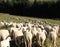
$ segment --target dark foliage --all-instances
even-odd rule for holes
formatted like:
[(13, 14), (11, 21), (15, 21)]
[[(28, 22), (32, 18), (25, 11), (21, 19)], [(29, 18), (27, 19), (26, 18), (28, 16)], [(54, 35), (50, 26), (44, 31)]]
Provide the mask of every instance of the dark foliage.
[(27, 16), (32, 17), (30, 16), (35, 17), (48, 18), (58, 18), (59, 20), (60, 10), (60, 2), (55, 3), (53, 2), (54, 3), (47, 2), (43, 2), (43, 4), (38, 3), (34, 1), (34, 4), (29, 7), (25, 4), (21, 3), (11, 3), (13, 4), (3, 2), (1, 3), (0, 4), (0, 13), (7, 13), (15, 15), (17, 15)]

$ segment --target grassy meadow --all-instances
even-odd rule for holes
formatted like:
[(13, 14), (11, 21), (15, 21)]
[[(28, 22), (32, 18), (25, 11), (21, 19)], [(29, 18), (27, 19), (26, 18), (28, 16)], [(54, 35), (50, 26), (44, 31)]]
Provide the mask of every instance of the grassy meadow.
[[(4, 20), (9, 22), (14, 21), (12, 22), (17, 22), (18, 23), (23, 21), (23, 23), (26, 19), (26, 21), (31, 20), (31, 21), (40, 20), (44, 20), (50, 23), (55, 24), (59, 24), (60, 26), (60, 20), (49, 19), (37, 18), (29, 17), (21, 16), (17, 16), (8, 14), (0, 13), (0, 20)], [(46, 43), (46, 47), (53, 47), (53, 45), (51, 45), (51, 41), (47, 38)], [(60, 47), (60, 31), (57, 39), (57, 47)]]

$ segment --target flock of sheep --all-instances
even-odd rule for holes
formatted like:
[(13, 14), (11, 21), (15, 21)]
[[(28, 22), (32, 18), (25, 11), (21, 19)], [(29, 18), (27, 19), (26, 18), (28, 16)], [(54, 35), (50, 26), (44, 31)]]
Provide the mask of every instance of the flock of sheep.
[[(51, 40), (53, 47), (57, 47), (56, 43), (56, 39), (58, 34), (59, 28), (60, 26), (58, 25), (51, 25), (47, 24), (49, 25), (45, 25), (38, 23), (40, 24), (34, 24), (36, 23), (33, 24), (29, 22), (16, 23), (12, 22), (9, 23), (5, 21), (1, 21), (0, 23), (2, 24), (0, 25), (1, 27), (5, 27), (8, 29), (1, 29), (0, 32), (0, 47), (11, 47), (10, 44), (11, 44), (10, 41), (14, 41), (16, 46), (18, 47), (22, 47), (20, 46), (22, 43), (24, 46), (25, 47), (34, 47), (32, 46), (35, 41), (38, 45), (38, 46), (43, 47), (45, 47), (46, 38), (49, 37), (50, 41)], [(23, 44), (23, 43), (24, 43), (25, 44)]]

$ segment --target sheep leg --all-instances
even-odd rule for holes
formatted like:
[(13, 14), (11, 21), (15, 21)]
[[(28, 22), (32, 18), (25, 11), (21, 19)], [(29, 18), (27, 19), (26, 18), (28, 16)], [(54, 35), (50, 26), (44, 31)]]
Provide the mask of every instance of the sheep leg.
[(30, 41), (29, 46), (30, 47), (32, 47), (32, 41)]
[(16, 46), (20, 47), (19, 46), (17, 43), (17, 39), (15, 39), (15, 42)]
[(40, 41), (38, 42), (40, 46), (42, 45)]
[(25, 39), (25, 47), (27, 47), (27, 43)]
[(1, 40), (1, 35), (0, 37), (0, 42)]
[(7, 46), (10, 47), (10, 46), (11, 45)]
[(41, 42), (40, 37), (36, 36), (38, 37), (36, 37), (38, 45), (41, 46)]
[(44, 41), (41, 42), (42, 46), (43, 47), (44, 47)]
[(27, 43), (28, 41), (28, 47), (30, 47), (30, 42), (28, 38)]
[(18, 40), (20, 46), (21, 43), (21, 39), (20, 38)]
[(56, 41), (53, 42), (54, 44), (53, 43), (54, 47), (58, 47), (56, 45)]

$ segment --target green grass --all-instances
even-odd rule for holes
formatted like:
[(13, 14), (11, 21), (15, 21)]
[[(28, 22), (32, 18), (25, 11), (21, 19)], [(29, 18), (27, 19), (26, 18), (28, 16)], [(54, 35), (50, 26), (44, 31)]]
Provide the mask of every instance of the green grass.
[(50, 23), (55, 24), (59, 24), (60, 26), (60, 20), (47, 19), (37, 18), (30, 17), (24, 16), (25, 17), (21, 16), (16, 16), (8, 14), (0, 13), (0, 20), (3, 20), (16, 22), (22, 22), (22, 21), (27, 19), (34, 20), (41, 20), (39, 19), (44, 20)]
[[(17, 22), (18, 23), (18, 22), (21, 22), (25, 20), (27, 21), (26, 19), (29, 19), (35, 21), (35, 20), (44, 20), (52, 24), (59, 24), (60, 25), (60, 21), (59, 20), (54, 20), (54, 19), (33, 18), (33, 17), (25, 17), (25, 16), (23, 17), (23, 16), (14, 16), (14, 15), (10, 15), (10, 14), (4, 14), (4, 13), (0, 13), (0, 20), (5, 20), (5, 21), (11, 22), (12, 20), (13, 22)], [(49, 39), (47, 39), (47, 42), (46, 42), (47, 44), (46, 45), (47, 45), (47, 47), (50, 47), (50, 46), (53, 47), (51, 44), (51, 41)], [(60, 37), (57, 38), (57, 47), (60, 47)], [(60, 33), (59, 33), (60, 34)], [(60, 36), (60, 35), (59, 35)]]
[(55, 24), (59, 24), (60, 26), (60, 20), (48, 19), (43, 19), (50, 23)]

